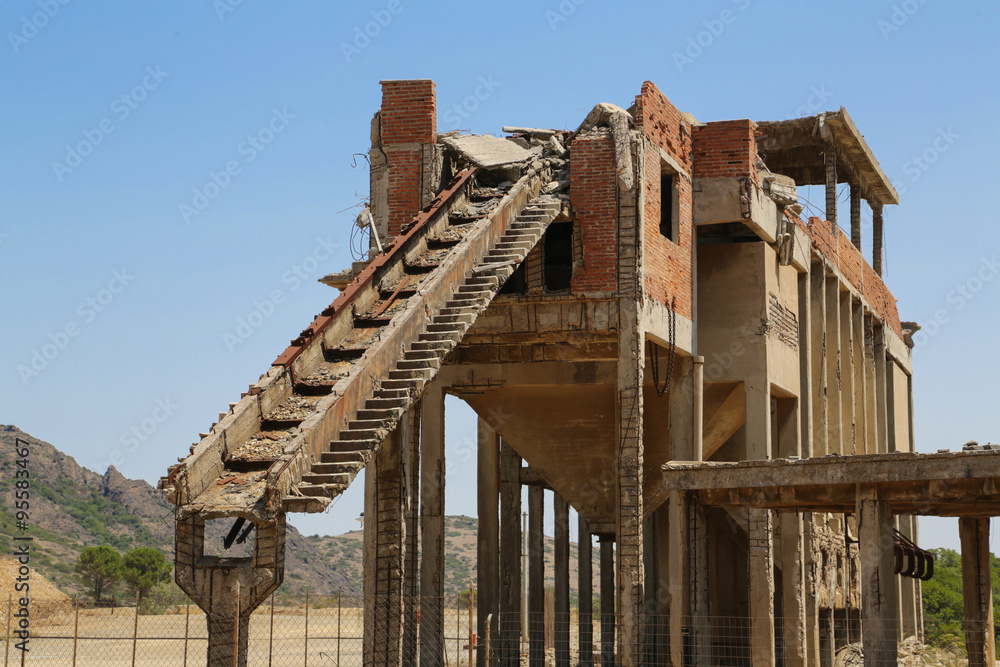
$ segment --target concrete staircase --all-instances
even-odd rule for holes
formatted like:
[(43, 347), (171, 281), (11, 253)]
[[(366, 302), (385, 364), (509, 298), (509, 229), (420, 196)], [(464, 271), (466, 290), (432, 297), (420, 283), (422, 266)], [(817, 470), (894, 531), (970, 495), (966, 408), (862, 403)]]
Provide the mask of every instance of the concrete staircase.
[(443, 308), (427, 322), (426, 330), (414, 339), (380, 386), (358, 411), (346, 430), (341, 430), (338, 439), (331, 442), (329, 448), (302, 478), (298, 491), (305, 496), (336, 497), (350, 485), (385, 437), (394, 430), (426, 385), (434, 378), (444, 358), (461, 340), (468, 329), (495, 296), (505, 281), (544, 234), (546, 227), (559, 212), (562, 204), (556, 199), (544, 196), (535, 199), (510, 226), (508, 231), (485, 257), (480, 270), (456, 290)]

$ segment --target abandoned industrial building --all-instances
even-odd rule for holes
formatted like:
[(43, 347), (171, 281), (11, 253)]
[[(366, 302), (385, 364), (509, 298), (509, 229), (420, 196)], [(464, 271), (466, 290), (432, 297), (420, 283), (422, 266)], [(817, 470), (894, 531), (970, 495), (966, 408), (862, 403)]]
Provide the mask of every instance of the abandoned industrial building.
[[(435, 85), (431, 80), (381, 81), (383, 98), (371, 128), (371, 196), (358, 222), (372, 231), (366, 260), (323, 280), (342, 291), (160, 481), (176, 506), (176, 581), (209, 618), (208, 665), (246, 664), (250, 613), (283, 582), (286, 512), (322, 512), (364, 470), (364, 665), (443, 665), (443, 623), (445, 451), (444, 396), (458, 396), (479, 414), (478, 470), (477, 665), (505, 665), (833, 665), (837, 648), (860, 642), (866, 665), (896, 665), (897, 642), (922, 635), (920, 578), (930, 576), (932, 564), (918, 547), (917, 515), (954, 516), (961, 526), (969, 665), (994, 664), (987, 518), (1000, 512), (1000, 454), (987, 447), (922, 455), (914, 452), (910, 324), (901, 323), (895, 300), (882, 280), (883, 208), (899, 202), (895, 191), (845, 109), (791, 120), (702, 122), (676, 108), (648, 81), (628, 108), (598, 103), (575, 131), (504, 126), (505, 137), (437, 132)], [(544, 592), (543, 513), (550, 492), (554, 514), (555, 650), (546, 656), (541, 620)], [(825, 216), (803, 218), (798, 186), (825, 185)], [(230, 529), (223, 545), (205, 544), (205, 523), (222, 519)], [(862, 200), (874, 220), (871, 257), (862, 255)], [(252, 536), (252, 557), (232, 558), (225, 550)], [(849, 191), (849, 213), (838, 216), (838, 185)], [(570, 567), (575, 557), (577, 604), (570, 609)], [(570, 511), (579, 530), (578, 548), (570, 550)]]

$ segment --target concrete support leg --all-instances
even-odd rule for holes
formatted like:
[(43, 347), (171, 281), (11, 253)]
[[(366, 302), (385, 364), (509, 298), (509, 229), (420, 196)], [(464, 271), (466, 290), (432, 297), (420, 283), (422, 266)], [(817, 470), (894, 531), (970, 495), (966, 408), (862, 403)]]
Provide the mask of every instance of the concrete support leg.
[(799, 275), (798, 282), (799, 346), (799, 367), (800, 389), (799, 395), (800, 449), (799, 455), (804, 458), (811, 458), (813, 449), (812, 436), (814, 425), (813, 352), (812, 340), (811, 272), (808, 271)]
[(752, 508), (748, 510), (749, 572), (750, 594), (750, 625), (751, 663), (754, 667), (775, 667), (774, 587), (773, 534), (772, 513), (768, 510)]
[(989, 538), (989, 519), (961, 517), (959, 521), (961, 547), (963, 588), (965, 620), (965, 636), (969, 667), (993, 667), (995, 660), (994, 624), (990, 567)]
[(498, 628), (498, 648), (501, 667), (516, 667), (519, 663), (519, 645), (521, 633), (521, 489), (519, 475), (522, 460), (506, 442), (501, 442), (500, 457), (500, 543), (499, 547), (500, 595), (500, 612)]
[(692, 662), (700, 667), (712, 664), (712, 623), (709, 597), (710, 593), (711, 570), (708, 549), (708, 524), (706, 508), (699, 503), (695, 496), (690, 496), (688, 502), (687, 524), (688, 568), (686, 575), (689, 588), (688, 595), (689, 623), (691, 628), (689, 638), (690, 646), (685, 649)]
[(782, 608), (781, 636), (784, 649), (784, 667), (806, 667), (806, 588), (804, 563), (802, 518), (796, 512), (783, 512), (778, 515), (781, 528), (778, 549), (781, 570)]
[(863, 357), (865, 394), (864, 398), (865, 404), (865, 436), (867, 453), (881, 453), (878, 448), (879, 444), (876, 390), (876, 373), (874, 327), (874, 316), (870, 313), (864, 313), (862, 322), (864, 347)]
[(887, 503), (876, 498), (873, 492), (862, 490), (859, 495), (857, 511), (860, 547), (862, 628), (864, 663), (866, 667), (897, 665), (897, 627), (896, 591), (897, 577), (894, 572), (893, 535), (893, 521), (891, 511)]
[(614, 542), (606, 537), (602, 536), (600, 542), (600, 593), (601, 607), (600, 611), (601, 621), (601, 665), (615, 665), (615, 629), (616, 623)]
[(222, 561), (212, 565), (200, 564), (204, 551), (204, 520), (197, 516), (178, 519), (176, 526), (176, 560), (175, 581), (205, 613), (208, 621), (208, 647), (206, 663), (209, 667), (246, 667), (249, 636), (249, 618), (253, 611), (276, 590), (283, 580), (284, 565), (285, 523), (284, 514), (279, 514), (273, 520), (257, 522), (253, 556), (249, 564), (244, 561), (236, 563)]
[(443, 612), (444, 578), (444, 501), (445, 487), (444, 432), (444, 394), (441, 387), (433, 383), (426, 389), (422, 402), (421, 451), (421, 598), (420, 661), (421, 667), (444, 667), (444, 635)]
[(834, 614), (832, 609), (821, 609), (820, 648), (820, 664), (824, 667), (832, 667), (835, 663), (835, 653), (836, 649), (834, 619)]
[(556, 667), (569, 667), (570, 661), (570, 589), (569, 554), (570, 537), (569, 524), (569, 506), (562, 497), (554, 493), (554, 617), (555, 663)]
[(500, 437), (483, 419), (479, 419), (477, 504), (478, 508), (477, 565), (477, 667), (484, 667), (487, 663), (484, 641), (487, 634), (486, 623), (490, 617), (490, 637), (497, 637), (499, 614), (499, 464)]
[(889, 453), (888, 425), (890, 404), (888, 402), (887, 383), (886, 348), (885, 332), (882, 325), (873, 326), (873, 357), (875, 384), (875, 397), (874, 406), (876, 419), (875, 432), (876, 449), (877, 453)]
[(868, 422), (867, 380), (866, 371), (864, 312), (861, 302), (851, 299), (852, 325), (853, 362), (854, 412), (854, 431), (857, 454), (870, 454), (875, 453), (874, 448), (870, 448), (867, 428)]
[(671, 491), (667, 506), (669, 585), (669, 628), (670, 660), (673, 665), (684, 665), (684, 626), (689, 623), (688, 592), (688, 564), (687, 519), (688, 505), (686, 495), (676, 491)]
[(544, 596), (545, 592), (544, 571), (544, 535), (543, 531), (544, 511), (544, 489), (539, 486), (530, 486), (528, 492), (529, 507), (528, 511), (529, 531), (528, 543), (529, 547), (528, 598), (529, 667), (544, 667)]
[(579, 625), (578, 635), (579, 639), (579, 667), (593, 667), (593, 588), (592, 565), (592, 538), (586, 521), (581, 514), (578, 518), (578, 591)]
[(365, 508), (363, 564), (365, 598), (371, 602), (365, 605), (363, 647), (363, 662), (366, 666), (402, 665), (403, 591), (403, 544), (405, 540), (405, 483), (404, 464), (409, 438), (408, 420), (401, 420), (400, 424), (383, 443), (367, 466), (365, 478)]

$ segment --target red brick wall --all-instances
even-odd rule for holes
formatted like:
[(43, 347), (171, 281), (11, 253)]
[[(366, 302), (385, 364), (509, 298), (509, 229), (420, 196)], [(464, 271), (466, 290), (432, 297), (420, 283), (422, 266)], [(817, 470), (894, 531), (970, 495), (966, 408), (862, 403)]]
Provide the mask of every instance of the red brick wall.
[(644, 243), (645, 292), (648, 297), (662, 304), (674, 303), (676, 312), (688, 318), (693, 318), (693, 287), (692, 192), (691, 183), (682, 175), (677, 176), (679, 223), (678, 243), (674, 243), (662, 236), (659, 231), (661, 219), (661, 162), (660, 149), (674, 160), (682, 169), (691, 175), (691, 144), (690, 127), (679, 112), (653, 83), (646, 81), (636, 99), (636, 123), (647, 139), (645, 158)]
[(714, 122), (693, 128), (693, 160), (695, 178), (749, 177), (757, 181), (756, 165), (757, 157), (757, 149), (755, 137), (756, 125), (752, 120), (738, 120)]
[(586, 292), (615, 291), (617, 287), (617, 195), (614, 145), (608, 134), (594, 135), (579, 135), (573, 142), (570, 166), (571, 196), (582, 238), (583, 266), (573, 273), (571, 290), (575, 293)]
[(860, 292), (873, 312), (884, 321), (886, 325), (902, 337), (902, 330), (895, 298), (881, 279), (869, 265), (859, 250), (853, 246), (846, 235), (839, 230), (835, 237), (829, 222), (817, 217), (810, 217), (807, 231), (815, 247), (825, 258), (828, 263), (839, 270), (846, 280)]
[(433, 81), (427, 80), (382, 81), (383, 96), (381, 108), (381, 142), (388, 159), (389, 180), (388, 187), (388, 231), (390, 236), (396, 236), (420, 209), (421, 158), (419, 144), (436, 143), (436, 93)]

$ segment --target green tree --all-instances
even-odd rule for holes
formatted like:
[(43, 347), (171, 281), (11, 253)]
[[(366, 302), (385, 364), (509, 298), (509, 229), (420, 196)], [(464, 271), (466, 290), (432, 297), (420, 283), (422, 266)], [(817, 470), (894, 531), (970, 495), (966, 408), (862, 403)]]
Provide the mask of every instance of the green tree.
[(95, 599), (100, 599), (105, 590), (110, 590), (121, 580), (123, 562), (120, 554), (113, 548), (106, 545), (92, 547), (86, 547), (81, 552), (75, 568), (76, 573), (92, 586)]
[(153, 588), (169, 579), (172, 567), (161, 552), (156, 549), (148, 547), (139, 547), (129, 552), (124, 558), (123, 577), (130, 587), (139, 593), (140, 600)]

